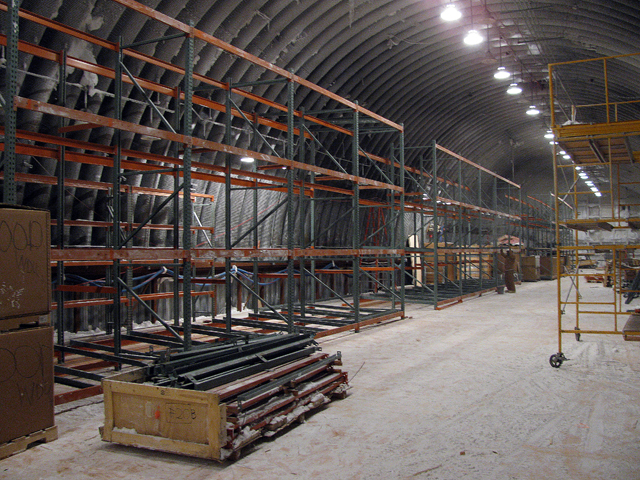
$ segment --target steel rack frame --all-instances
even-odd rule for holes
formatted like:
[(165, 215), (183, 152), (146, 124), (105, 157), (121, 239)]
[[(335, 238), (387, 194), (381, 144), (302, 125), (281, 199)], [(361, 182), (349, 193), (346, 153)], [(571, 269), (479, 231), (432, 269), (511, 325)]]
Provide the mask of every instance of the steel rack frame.
[[(1, 171), (5, 201), (16, 203), (16, 182), (56, 186), (58, 196), (55, 222), (57, 244), (51, 253), (57, 280), (55, 309), (59, 362), (71, 352), (65, 333), (65, 315), (82, 308), (105, 315), (108, 337), (96, 350), (109, 348), (110, 362), (118, 368), (132, 355), (123, 347), (134, 337), (148, 345), (147, 358), (155, 358), (154, 345), (191, 349), (202, 341), (236, 341), (272, 330), (294, 332), (309, 328), (322, 335), (404, 316), (403, 265), (404, 174), (403, 127), (331, 92), (214, 37), (134, 1), (113, 0), (164, 26), (169, 33), (161, 38), (139, 43), (111, 42), (17, 8), (16, 2), (0, 3), (0, 8), (17, 28), (0, 37), (11, 59), (24, 55), (59, 66), (58, 104), (18, 96), (15, 83), (7, 81), (6, 108), (4, 159)], [(288, 93), (284, 104), (251, 92), (265, 81), (238, 83), (211, 78), (193, 71), (195, 44), (213, 46), (265, 70), (273, 81), (287, 84)], [(115, 57), (114, 68), (80, 59), (19, 39), (16, 19), (36, 23), (109, 52)], [(112, 81), (113, 115), (97, 114), (68, 107), (66, 73), (70, 67)], [(333, 194), (348, 207), (343, 213), (351, 219), (352, 229), (349, 242), (324, 244), (317, 211), (320, 202), (331, 202)], [(74, 219), (64, 200), (69, 189), (92, 189), (109, 199), (109, 219)], [(192, 191), (193, 182), (224, 185), (224, 246), (215, 246), (214, 234), (220, 231), (216, 218), (200, 220), (194, 202), (217, 203), (222, 197)], [(232, 190), (253, 190), (253, 227), (242, 233), (235, 230), (230, 210)], [(272, 300), (278, 295), (250, 284), (238, 274), (238, 267), (249, 264), (255, 279), (268, 278), (279, 263), (286, 265), (286, 279), (277, 279), (286, 291), (280, 307)], [(278, 214), (278, 208), (286, 210), (286, 245), (260, 245), (257, 233), (269, 216)], [(183, 65), (175, 65), (140, 52), (142, 46), (159, 41), (183, 41)], [(58, 123), (57, 135), (17, 129), (13, 115), (28, 110)], [(70, 228), (103, 229), (108, 232), (102, 247), (69, 245), (65, 240)], [(192, 128), (206, 109), (225, 129), (223, 142), (206, 141)], [(56, 176), (16, 172), (17, 155), (40, 157), (56, 167)], [(294, 107), (300, 89), (326, 97), (337, 108), (308, 113)], [(88, 165), (111, 170), (111, 180), (96, 182), (67, 178), (68, 165)], [(164, 85), (140, 76), (144, 64), (152, 64), (181, 76), (179, 86)], [(164, 331), (142, 336), (131, 329), (136, 311), (161, 324)], [(235, 318), (230, 308), (243, 294), (251, 296), (256, 319)], [(173, 244), (169, 247), (145, 247), (141, 235), (155, 231), (171, 231)], [(386, 136), (388, 157), (368, 152), (361, 143), (365, 134)], [(150, 280), (150, 293), (135, 292), (133, 275), (139, 269), (146, 273), (165, 268), (159, 278)], [(267, 214), (257, 210), (259, 192), (280, 192), (286, 198)], [(367, 305), (363, 296), (369, 288), (389, 291), (394, 299), (384, 305)], [(154, 208), (143, 218), (133, 218), (132, 205), (143, 196), (151, 197)], [(167, 146), (162, 155), (132, 146), (131, 136), (142, 141), (160, 141)], [(255, 137), (248, 149), (233, 145), (233, 134), (247, 127)], [(108, 132), (109, 144), (75, 139), (73, 135), (99, 130)], [(212, 322), (194, 327), (192, 321), (198, 302), (211, 312)], [(94, 277), (79, 285), (66, 285), (66, 278), (88, 268)], [(363, 229), (363, 212), (375, 211), (380, 222), (373, 232)], [(275, 151), (263, 137), (264, 131), (279, 132), (283, 151)], [(352, 145), (349, 157), (336, 162), (335, 140)], [(130, 185), (127, 179), (140, 175), (155, 179), (156, 187)], [(241, 108), (235, 99), (266, 107), (267, 113), (259, 114)], [(237, 168), (237, 159), (248, 155), (256, 160), (255, 168)], [(7, 78), (15, 80), (18, 64), (12, 60), (6, 65)], [(149, 115), (129, 116), (122, 114), (132, 105)], [(226, 101), (216, 103), (208, 93), (222, 90)], [(297, 232), (295, 216), (298, 209), (305, 221)], [(318, 303), (330, 297), (341, 300), (345, 305)], [(220, 304), (225, 304), (222, 322), (215, 318)], [(168, 303), (169, 315), (158, 315), (159, 307)], [(173, 286), (169, 291), (159, 291), (160, 283)], [(266, 314), (276, 315), (278, 321), (264, 321)], [(379, 231), (392, 232), (380, 243)], [(95, 276), (106, 279), (99, 286), (94, 282)], [(334, 165), (326, 168), (326, 159), (333, 157)], [(156, 221), (156, 217), (170, 217), (170, 222)], [(217, 297), (224, 285), (224, 303)], [(343, 278), (330, 289), (331, 279)], [(322, 268), (329, 261), (338, 268)], [(315, 156), (323, 156), (323, 162), (316, 164)]]
[(430, 304), (436, 309), (446, 308), (473, 297), (502, 288), (501, 278), (497, 272), (498, 233), (519, 236), (521, 227), (521, 214), (515, 203), (510, 201), (514, 193), (520, 195), (520, 186), (434, 142), (430, 145), (421, 147), (410, 147), (418, 157), (418, 167), (406, 170), (407, 194), (407, 212), (411, 212), (412, 220), (407, 230), (410, 238), (407, 253), (412, 265), (406, 269), (412, 286), (407, 288), (406, 301)]

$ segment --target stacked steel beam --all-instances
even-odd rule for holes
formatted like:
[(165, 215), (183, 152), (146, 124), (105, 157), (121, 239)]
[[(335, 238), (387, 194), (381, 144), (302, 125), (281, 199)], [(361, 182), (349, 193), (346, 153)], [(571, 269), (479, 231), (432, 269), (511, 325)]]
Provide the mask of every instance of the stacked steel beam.
[(277, 334), (248, 339), (242, 343), (224, 344), (172, 354), (168, 359), (149, 367), (148, 377), (155, 385), (205, 391), (215, 394), (226, 404), (226, 423), (227, 441), (224, 452), (227, 457), (238, 458), (242, 448), (262, 437), (270, 437), (292, 423), (304, 421), (305, 414), (328, 403), (334, 398), (345, 398), (348, 387), (348, 375), (335, 367), (342, 364), (340, 351), (333, 355), (319, 352), (320, 348), (309, 334)]

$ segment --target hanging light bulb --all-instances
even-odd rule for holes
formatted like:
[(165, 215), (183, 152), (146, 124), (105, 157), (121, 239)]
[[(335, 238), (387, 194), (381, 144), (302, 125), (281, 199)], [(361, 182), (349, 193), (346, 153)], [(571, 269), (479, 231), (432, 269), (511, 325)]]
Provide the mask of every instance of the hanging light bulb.
[(507, 94), (514, 95), (516, 95), (522, 93), (522, 88), (517, 85), (519, 84), (515, 83), (511, 83), (508, 89), (507, 90)]
[(462, 13), (458, 10), (454, 4), (447, 4), (441, 14), (441, 18), (446, 21), (456, 21), (462, 17)]
[(473, 29), (469, 31), (467, 35), (464, 39), (464, 43), (471, 46), (473, 45), (477, 45), (483, 42), (483, 38), (479, 33), (477, 30)]
[(535, 106), (534, 99), (534, 98), (533, 77), (532, 79), (531, 98), (531, 102), (530, 106), (526, 112), (527, 115), (532, 116), (536, 116), (540, 114), (540, 110)]
[(531, 105), (527, 111), (526, 112), (527, 115), (534, 116), (538, 115), (540, 113), (539, 109), (537, 109), (535, 105)]
[(473, 0), (470, 0), (470, 12), (471, 28), (468, 32), (467, 36), (464, 39), (464, 43), (468, 45), (477, 45), (483, 42), (483, 38), (475, 28), (474, 30), (473, 15)]
[(494, 74), (494, 78), (500, 80), (510, 78), (511, 74), (502, 64), (501, 46), (502, 42), (502, 37), (500, 33), (499, 37), (499, 41), (500, 41), (499, 45), (500, 59), (500, 66), (498, 66), (497, 70)]
[(499, 79), (499, 80), (506, 79), (511, 77), (511, 73), (509, 71), (508, 72), (504, 66), (499, 66), (494, 74), (494, 78)]

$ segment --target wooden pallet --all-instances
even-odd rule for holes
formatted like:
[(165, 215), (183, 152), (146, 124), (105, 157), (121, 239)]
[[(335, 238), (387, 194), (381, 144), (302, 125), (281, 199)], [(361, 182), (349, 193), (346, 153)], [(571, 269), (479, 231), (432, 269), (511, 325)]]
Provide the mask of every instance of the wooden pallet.
[(0, 319), (0, 331), (9, 331), (16, 330), (21, 328), (30, 327), (47, 326), (50, 324), (48, 316), (38, 316), (16, 317)]
[(0, 460), (10, 456), (24, 451), (40, 443), (47, 443), (56, 440), (58, 436), (57, 426), (53, 426), (30, 434), (0, 445)]

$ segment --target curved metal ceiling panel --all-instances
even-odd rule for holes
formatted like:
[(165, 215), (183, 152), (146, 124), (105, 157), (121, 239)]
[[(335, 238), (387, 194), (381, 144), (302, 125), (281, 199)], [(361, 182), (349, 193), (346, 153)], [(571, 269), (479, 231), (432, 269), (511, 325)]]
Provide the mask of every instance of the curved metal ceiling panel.
[[(530, 0), (452, 0), (464, 14), (459, 21), (448, 23), (439, 17), (446, 0), (349, 0), (333, 2), (310, 0), (185, 0), (143, 0), (144, 4), (256, 55), (405, 126), (407, 146), (429, 145), (433, 140), (498, 173), (525, 184), (531, 192), (548, 192), (551, 158), (548, 142), (542, 137), (549, 124), (548, 63), (631, 53), (640, 50), (640, 9), (637, 0), (534, 1)], [(156, 39), (174, 31), (109, 0), (60, 0), (56, 3), (36, 0), (23, 0), (22, 8), (107, 39), (127, 43)], [(240, 82), (274, 78), (270, 72), (197, 41), (195, 71), (215, 78)], [(59, 35), (29, 22), (21, 22), (21, 38), (76, 57), (110, 66), (115, 65), (115, 53)], [(68, 89), (72, 106), (106, 114), (114, 108), (112, 99), (106, 94), (112, 81), (71, 70), (67, 79), (77, 87)], [(564, 113), (570, 112), (572, 104), (602, 101), (594, 92), (604, 89), (602, 76), (586, 67), (578, 75), (563, 77), (559, 92)], [(22, 66), (22, 88), (30, 97), (50, 101), (55, 95), (56, 66), (36, 59)], [(608, 88), (613, 99), (640, 98), (640, 60), (635, 57), (611, 64)], [(185, 55), (180, 40), (165, 40), (136, 48), (165, 61), (180, 65)], [(179, 74), (131, 61), (132, 74), (175, 87), (180, 79)], [(104, 192), (86, 192), (73, 205), (81, 219), (106, 208)], [(525, 90), (515, 98), (504, 93), (510, 81), (493, 79), (493, 73), (500, 62), (514, 72), (514, 78)], [(300, 89), (295, 105), (309, 110), (336, 105), (314, 92)], [(128, 121), (160, 124), (146, 106), (129, 102), (124, 114)], [(98, 166), (71, 166), (71, 175), (92, 180), (108, 180), (108, 169)], [(283, 83), (260, 86), (254, 92), (284, 104), (286, 91)], [(214, 124), (217, 115), (209, 113), (213, 122), (200, 122), (198, 133), (218, 142), (223, 139), (223, 130)], [(472, 24), (486, 40), (480, 46), (468, 47), (461, 40)], [(46, 203), (51, 189), (39, 186), (25, 193), (32, 203)], [(79, 133), (76, 138), (111, 143), (110, 134), (101, 130)], [(524, 112), (532, 102), (543, 109), (539, 118), (529, 118)], [(362, 140), (373, 153), (386, 143), (379, 139)], [(43, 120), (38, 113), (26, 113), (20, 121), (35, 124)], [(170, 185), (171, 179), (162, 178), (146, 186), (160, 188)], [(136, 206), (136, 216), (151, 210), (153, 201)], [(163, 141), (146, 146), (152, 152), (163, 153)], [(283, 133), (263, 129), (276, 143)], [(126, 142), (143, 143), (141, 137), (125, 134)], [(170, 102), (162, 101), (159, 106), (172, 116)], [(127, 87), (128, 96), (141, 100), (134, 87)], [(237, 143), (248, 147), (250, 135), (243, 135)], [(406, 155), (409, 164), (416, 163), (418, 152)], [(208, 192), (218, 191), (218, 186), (199, 186)], [(41, 166), (46, 171), (55, 168), (55, 162)], [(241, 106), (252, 107), (251, 101), (243, 98)], [(216, 162), (215, 155), (203, 161)]]

